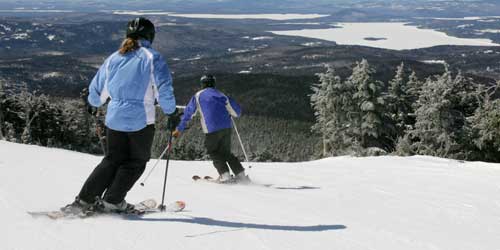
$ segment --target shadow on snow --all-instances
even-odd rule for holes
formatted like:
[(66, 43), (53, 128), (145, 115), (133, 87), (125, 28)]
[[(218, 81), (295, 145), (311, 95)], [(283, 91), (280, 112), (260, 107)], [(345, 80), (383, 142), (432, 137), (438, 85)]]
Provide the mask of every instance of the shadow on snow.
[(307, 190), (316, 189), (320, 189), (320, 187), (306, 186), (289, 187), (282, 187), (278, 186), (273, 188), (276, 188), (274, 189), (289, 190)]
[(315, 232), (346, 229), (347, 227), (343, 225), (323, 225), (301, 226), (278, 225), (258, 224), (250, 223), (234, 222), (218, 220), (204, 217), (177, 218), (154, 218), (134, 217), (130, 217), (129, 220), (136, 221), (163, 222), (175, 222), (197, 224), (201, 225), (214, 226), (233, 228), (259, 229), (268, 230), (292, 231), (311, 232)]

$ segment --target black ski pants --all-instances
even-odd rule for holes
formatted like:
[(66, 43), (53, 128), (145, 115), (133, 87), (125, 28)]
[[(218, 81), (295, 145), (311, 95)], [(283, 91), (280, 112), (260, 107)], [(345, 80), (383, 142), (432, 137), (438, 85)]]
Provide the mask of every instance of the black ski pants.
[(149, 125), (142, 130), (135, 132), (123, 132), (117, 131), (107, 128), (106, 131), (107, 141), (106, 145), (107, 149), (105, 157), (89, 176), (83, 186), (78, 197), (84, 201), (92, 203), (95, 202), (95, 197), (102, 197), (105, 201), (115, 204), (123, 201), (127, 193), (133, 186), (145, 170), (146, 163), (150, 160), (151, 148), (155, 130), (154, 125)]
[(214, 167), (215, 167), (220, 175), (225, 172), (229, 172), (228, 164), (234, 174), (236, 175), (245, 170), (238, 159), (235, 155), (231, 153), (231, 129), (224, 129), (215, 132), (206, 134), (205, 139), (205, 147), (213, 162)]

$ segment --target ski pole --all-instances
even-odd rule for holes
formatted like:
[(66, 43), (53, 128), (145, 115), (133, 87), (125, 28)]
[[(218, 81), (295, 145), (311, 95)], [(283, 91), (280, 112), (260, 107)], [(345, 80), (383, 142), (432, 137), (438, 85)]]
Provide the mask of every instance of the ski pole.
[(169, 135), (168, 142), (168, 149), (166, 153), (166, 164), (164, 180), (163, 188), (162, 201), (160, 206), (158, 207), (162, 212), (166, 210), (166, 207), (164, 202), (165, 200), (166, 183), (167, 179), (168, 169), (170, 156), (172, 140), (173, 135), (173, 131), (171, 130)]
[[(173, 143), (169, 143), (165, 149), (161, 154), (158, 159), (149, 172), (144, 178), (142, 182), (140, 184), (141, 186), (145, 186), (145, 183), (149, 178), (152, 173), (159, 163), (160, 161), (166, 153), (168, 151), (169, 151), (172, 144)], [(176, 108), (181, 109), (185, 109), (186, 107), (187, 106), (183, 106), (177, 105)]]
[(100, 145), (104, 156), (105, 155), (106, 157), (106, 141), (105, 136), (102, 135), (102, 128), (104, 124), (103, 123), (101, 119), (102, 117), (101, 111), (98, 109), (94, 118), (96, 119), (94, 119), (96, 126), (96, 133), (99, 139)]
[[(235, 122), (232, 116), (231, 119), (236, 133), (238, 138), (243, 152), (245, 157), (245, 161), (248, 162), (249, 162), (248, 156), (245, 149), (239, 133)], [(248, 167), (251, 168), (251, 166)]]
[(140, 184), (141, 186), (145, 186), (146, 181), (148, 180), (152, 173), (168, 150), (170, 150), (170, 148), (171, 144), (169, 144), (164, 150), (159, 157), (156, 162), (153, 166), (149, 172), (144, 178), (142, 182)]

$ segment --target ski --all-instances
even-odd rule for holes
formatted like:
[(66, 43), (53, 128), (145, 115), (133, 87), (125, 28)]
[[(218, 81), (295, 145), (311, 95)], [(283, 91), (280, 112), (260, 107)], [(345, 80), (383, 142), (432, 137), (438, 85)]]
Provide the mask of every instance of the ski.
[(249, 180), (248, 182), (241, 182), (237, 181), (234, 177), (230, 180), (226, 182), (219, 182), (217, 179), (207, 175), (208, 176), (192, 175), (192, 180), (196, 182), (205, 182), (218, 184), (223, 185), (236, 185), (251, 186), (264, 187), (269, 188), (284, 189), (286, 189), (281, 187), (277, 187), (273, 184), (268, 184), (256, 183)]
[(234, 185), (239, 184), (246, 185), (250, 185), (255, 184), (249, 180), (251, 179), (248, 179), (248, 181), (242, 181), (237, 179), (233, 176), (231, 176), (231, 179), (227, 181), (221, 182), (217, 179), (207, 175), (202, 177), (198, 175), (193, 175), (192, 178), (195, 182), (201, 182), (199, 181), (208, 182), (219, 184), (225, 184)]
[(219, 182), (217, 179), (210, 176), (204, 176), (202, 177), (198, 175), (195, 175), (191, 178), (195, 181), (203, 181), (220, 184), (237, 184), (237, 182), (233, 177), (231, 180), (224, 182)]
[(206, 176), (202, 177), (198, 175), (193, 175), (192, 178), (195, 181), (203, 180), (206, 181), (210, 181), (214, 182), (217, 180), (215, 179), (210, 176)]
[[(54, 220), (61, 219), (81, 219), (105, 215), (115, 215), (127, 217), (134, 216), (141, 216), (147, 214), (161, 212), (157, 207), (157, 202), (153, 199), (148, 199), (135, 204), (134, 205), (134, 209), (125, 212), (117, 213), (104, 213), (96, 211), (83, 211), (77, 214), (71, 213), (66, 213), (62, 211), (58, 210), (52, 211), (27, 211), (28, 214), (35, 218), (49, 218)], [(165, 211), (173, 213), (183, 211), (186, 205), (184, 201), (176, 201), (167, 205)]]

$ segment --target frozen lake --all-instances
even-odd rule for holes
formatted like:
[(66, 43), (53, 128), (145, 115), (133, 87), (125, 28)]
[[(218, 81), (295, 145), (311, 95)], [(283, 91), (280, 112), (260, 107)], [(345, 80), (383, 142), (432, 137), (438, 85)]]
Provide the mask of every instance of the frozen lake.
[(61, 10), (47, 9), (49, 10), (41, 9), (15, 9), (11, 10), (0, 10), (0, 13), (70, 13), (75, 12), (72, 10)]
[(168, 12), (157, 12), (135, 11), (116, 11), (112, 14), (129, 15), (141, 15), (139, 16), (147, 15), (165, 15), (175, 17), (195, 18), (208, 19), (257, 19), (280, 20), (284, 20), (307, 19), (312, 19), (325, 17), (330, 15), (310, 14), (184, 14)]
[(490, 39), (470, 39), (453, 37), (441, 32), (430, 29), (420, 29), (414, 26), (409, 26), (404, 23), (338, 23), (339, 28), (291, 30), (287, 31), (270, 31), (273, 33), (279, 35), (298, 36), (325, 40), (334, 41), (342, 45), (358, 45), (397, 50), (415, 49), (424, 48), (441, 45), (455, 45), (478, 46), (500, 46), (500, 44), (493, 43)]

